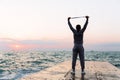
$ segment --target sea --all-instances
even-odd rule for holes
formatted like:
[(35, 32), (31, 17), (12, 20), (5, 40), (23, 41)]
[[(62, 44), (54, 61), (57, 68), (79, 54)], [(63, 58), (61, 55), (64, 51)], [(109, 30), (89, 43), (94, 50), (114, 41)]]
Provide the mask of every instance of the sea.
[[(51, 51), (34, 50), (30, 50), (17, 51), (12, 50), (10, 51), (0, 51), (0, 80), (20, 80), (20, 78), (25, 77), (23, 76), (27, 75), (44, 70), (44, 69), (54, 66), (56, 64), (63, 62), (67, 60), (70, 60), (71, 62), (72, 55), (72, 51), (60, 50), (62, 51), (58, 50), (53, 51), (49, 50)], [(120, 69), (120, 51), (85, 51), (85, 60), (88, 61), (107, 61)]]

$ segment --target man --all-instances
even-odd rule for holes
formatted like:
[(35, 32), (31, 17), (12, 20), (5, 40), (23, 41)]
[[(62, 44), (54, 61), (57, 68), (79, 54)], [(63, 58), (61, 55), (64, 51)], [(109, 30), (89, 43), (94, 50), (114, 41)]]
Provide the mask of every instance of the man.
[(82, 29), (81, 30), (81, 26), (79, 25), (80, 24), (76, 25), (76, 30), (73, 28), (70, 22), (71, 17), (68, 17), (68, 24), (70, 28), (73, 33), (74, 41), (73, 53), (72, 58), (72, 70), (71, 74), (75, 75), (75, 68), (76, 64), (77, 56), (79, 53), (79, 57), (81, 66), (81, 72), (82, 70), (81, 74), (85, 74), (84, 69), (85, 67), (84, 54), (83, 39), (83, 35), (85, 30), (86, 30), (88, 22), (89, 16), (85, 16), (86, 20), (86, 21)]

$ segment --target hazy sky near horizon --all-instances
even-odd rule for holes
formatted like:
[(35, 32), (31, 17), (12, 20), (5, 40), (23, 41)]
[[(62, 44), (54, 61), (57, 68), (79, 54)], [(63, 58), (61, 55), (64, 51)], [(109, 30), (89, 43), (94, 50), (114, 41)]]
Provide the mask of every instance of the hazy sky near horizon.
[[(67, 23), (67, 19), (70, 15), (71, 17), (76, 16), (83, 16), (87, 15), (90, 16), (88, 27), (85, 32), (84, 37), (84, 41), (85, 47), (89, 50), (120, 50), (120, 4), (120, 0), (0, 0), (0, 48), (10, 46), (16, 47), (16, 48), (24, 46), (25, 47), (31, 46), (35, 47), (46, 48), (72, 48), (73, 44), (73, 37), (72, 33), (69, 28)], [(71, 21), (74, 27), (77, 24), (81, 24), (83, 27), (85, 20), (86, 19), (82, 18), (81, 19), (71, 20)]]

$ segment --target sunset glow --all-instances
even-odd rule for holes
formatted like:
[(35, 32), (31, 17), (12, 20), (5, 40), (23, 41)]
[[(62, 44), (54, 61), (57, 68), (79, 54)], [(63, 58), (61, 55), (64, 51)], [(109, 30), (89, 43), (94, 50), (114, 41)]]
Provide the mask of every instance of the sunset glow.
[(22, 46), (19, 45), (15, 45), (16, 48), (20, 48)]
[[(91, 49), (92, 48), (87, 45), (90, 44), (89, 46), (92, 46), (93, 44), (98, 46), (102, 44), (116, 44), (117, 50), (119, 46), (120, 48), (120, 36), (119, 38), (120, 32), (120, 4), (120, 0), (91, 0), (58, 0), (60, 1), (52, 0), (1, 0), (0, 3), (0, 49), (7, 48), (17, 49), (38, 48), (47, 48), (51, 49), (56, 48), (61, 48), (65, 49), (70, 48), (70, 50), (73, 46), (73, 35), (71, 31), (68, 26), (67, 19), (69, 17), (86, 16), (86, 15), (90, 16), (88, 26), (85, 32), (84, 36), (84, 40), (85, 46), (89, 48)], [(80, 24), (83, 28), (84, 23), (86, 19), (84, 18), (80, 18), (78, 19), (72, 19), (71, 22), (74, 28), (75, 28), (76, 24)], [(94, 45), (93, 49), (97, 47), (95, 46)], [(103, 49), (107, 48), (103, 46)], [(110, 47), (109, 45), (107, 46)], [(111, 48), (112, 50), (112, 45)]]
[(23, 49), (24, 46), (19, 44), (11, 44), (9, 47), (12, 49), (16, 50)]

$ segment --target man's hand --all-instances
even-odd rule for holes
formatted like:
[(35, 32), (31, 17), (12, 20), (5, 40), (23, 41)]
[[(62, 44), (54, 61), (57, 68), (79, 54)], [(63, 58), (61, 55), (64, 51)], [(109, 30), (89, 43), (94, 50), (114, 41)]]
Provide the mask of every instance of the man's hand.
[(88, 19), (90, 17), (88, 16), (84, 16)]
[(68, 20), (72, 19), (70, 18), (72, 17), (68, 17)]

